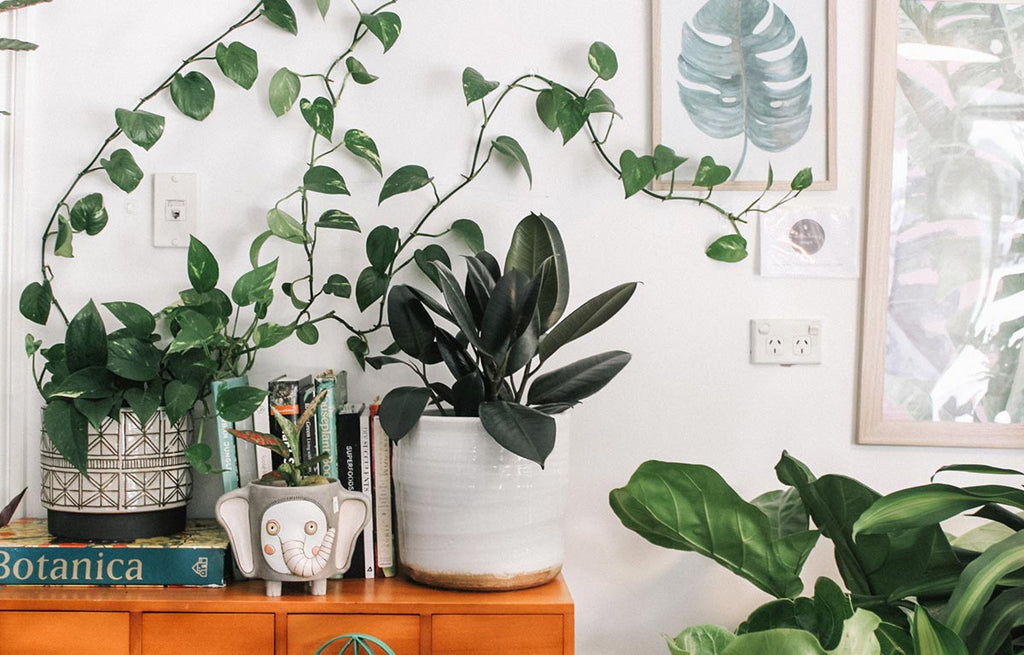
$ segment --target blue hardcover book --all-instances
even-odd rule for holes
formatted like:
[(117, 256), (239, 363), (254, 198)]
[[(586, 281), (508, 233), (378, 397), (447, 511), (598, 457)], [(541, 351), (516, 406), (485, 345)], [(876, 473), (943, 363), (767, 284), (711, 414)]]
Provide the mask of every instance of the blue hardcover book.
[(183, 532), (168, 536), (113, 543), (85, 543), (59, 539), (49, 535), (43, 518), (17, 519), (0, 530), (0, 585), (49, 585), (126, 586), (130, 585), (219, 587), (224, 585), (228, 543), (226, 533), (213, 519), (190, 520)]

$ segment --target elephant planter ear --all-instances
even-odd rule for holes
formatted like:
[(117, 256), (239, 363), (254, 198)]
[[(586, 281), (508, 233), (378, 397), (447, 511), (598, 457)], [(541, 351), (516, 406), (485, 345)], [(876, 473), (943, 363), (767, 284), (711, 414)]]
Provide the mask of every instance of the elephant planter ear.
[[(369, 520), (369, 504), (365, 499), (349, 496), (337, 495), (334, 500), (337, 519), (339, 542), (334, 551), (335, 563), (339, 571), (347, 571), (350, 566), (356, 542)], [(347, 536), (349, 536), (347, 543), (340, 542)]]
[(219, 499), (216, 507), (215, 514), (228, 533), (238, 568), (247, 578), (255, 573), (255, 565), (249, 521), (249, 499), (240, 489), (223, 496)]

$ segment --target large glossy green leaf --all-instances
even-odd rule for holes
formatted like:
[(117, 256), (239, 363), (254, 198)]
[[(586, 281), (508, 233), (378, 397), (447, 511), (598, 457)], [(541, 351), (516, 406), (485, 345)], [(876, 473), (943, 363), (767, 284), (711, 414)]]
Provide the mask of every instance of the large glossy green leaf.
[(75, 231), (84, 231), (91, 236), (99, 233), (106, 225), (108, 221), (108, 213), (105, 207), (102, 195), (98, 193), (91, 193), (77, 200), (69, 212), (68, 217), (71, 228)]
[(590, 67), (598, 76), (602, 80), (607, 81), (613, 78), (617, 72), (618, 68), (618, 64), (616, 55), (612, 48), (603, 42), (594, 42), (590, 47), (588, 53), (588, 62)]
[(541, 341), (539, 352), (542, 362), (564, 345), (586, 334), (602, 325), (619, 311), (632, 296), (638, 283), (624, 283), (602, 293), (586, 302), (555, 325)]
[(396, 344), (409, 356), (419, 359), (434, 342), (435, 324), (426, 310), (406, 285), (398, 285), (391, 289), (387, 302), (387, 311), (389, 327)]
[(777, 538), (781, 538), (788, 534), (810, 529), (809, 516), (796, 489), (791, 487), (783, 490), (773, 490), (760, 495), (749, 502), (757, 507), (768, 517), (773, 533)]
[(100, 165), (106, 171), (111, 182), (127, 193), (132, 192), (139, 184), (145, 175), (129, 151), (121, 148), (112, 152), (109, 159), (100, 159)]
[(742, 166), (748, 142), (767, 152), (779, 152), (800, 141), (808, 128), (812, 111), (811, 102), (812, 78), (807, 73), (807, 49), (790, 19), (776, 3), (765, 0), (708, 0), (683, 27), (678, 62), (681, 79), (677, 95), (696, 127), (715, 140), (741, 136), (744, 140), (743, 154), (735, 167), (738, 172)]
[(538, 304), (538, 311), (542, 332), (546, 331), (556, 324), (563, 314), (568, 303), (569, 289), (569, 274), (565, 248), (559, 231), (551, 220), (540, 214), (530, 214), (517, 224), (507, 253), (504, 268), (506, 273), (511, 270), (519, 270), (532, 278), (537, 276), (547, 259), (553, 259), (553, 267), (543, 279)]
[(478, 71), (470, 66), (464, 69), (462, 76), (462, 86), (467, 105), (484, 98), (499, 86), (499, 82), (488, 80)]
[(915, 650), (912, 637), (906, 628), (889, 623), (884, 622), (879, 625), (875, 632), (877, 640), (878, 639), (881, 651), (881, 655), (915, 655)]
[(352, 288), (350, 281), (343, 275), (335, 273), (330, 275), (323, 286), (324, 293), (342, 298), (347, 298), (351, 296)]
[(40, 325), (46, 325), (53, 299), (49, 281), (29, 283), (23, 290), (19, 298), (19, 310), (24, 318)]
[(288, 112), (298, 98), (301, 88), (301, 81), (297, 74), (286, 68), (281, 68), (273, 75), (269, 85), (269, 103), (274, 114), (279, 117)]
[(309, 168), (304, 175), (303, 182), (303, 186), (309, 191), (326, 194), (334, 194), (349, 195), (349, 191), (341, 174), (335, 169), (331, 167), (322, 165), (317, 165)]
[(399, 387), (392, 390), (385, 395), (380, 404), (379, 415), (382, 427), (392, 441), (397, 442), (404, 438), (408, 433), (418, 422), (430, 398), (430, 393), (427, 389), (420, 387)]
[(88, 367), (105, 367), (107, 362), (107, 339), (105, 327), (95, 304), (90, 300), (71, 320), (67, 328), (65, 337), (66, 359), (68, 370), (72, 372)]
[(172, 380), (164, 387), (164, 405), (168, 420), (173, 424), (177, 423), (190, 411), (198, 399), (199, 391), (193, 384), (177, 380)]
[(267, 396), (267, 390), (248, 386), (240, 386), (226, 389), (217, 396), (216, 407), (217, 413), (226, 421), (235, 422), (245, 420), (262, 407)]
[(141, 424), (145, 426), (163, 403), (163, 383), (159, 380), (155, 380), (151, 383), (138, 387), (129, 388), (125, 391), (124, 398), (128, 405), (136, 414)]
[(122, 130), (129, 140), (148, 151), (159, 140), (163, 133), (165, 125), (165, 117), (141, 110), (131, 110), (119, 108), (114, 111), (117, 127)]
[(959, 636), (965, 637), (971, 633), (977, 625), (983, 610), (998, 582), (1008, 574), (1024, 567), (1024, 531), (1015, 534), (989, 548), (983, 554), (966, 566), (946, 608), (945, 624)]
[(911, 624), (911, 633), (917, 655), (969, 655), (965, 645), (953, 630), (932, 618), (922, 606), (916, 605)]
[(184, 75), (176, 74), (172, 80), (170, 87), (171, 97), (176, 107), (185, 115), (199, 121), (204, 120), (213, 110), (215, 102), (215, 91), (212, 82), (204, 75), (197, 71), (192, 71)]
[(258, 348), (269, 348), (283, 341), (292, 335), (295, 331), (295, 327), (291, 324), (283, 325), (271, 322), (265, 322), (259, 324), (255, 329), (253, 335), (253, 344)]
[(262, 13), (271, 23), (292, 34), (297, 34), (297, 22), (295, 13), (287, 0), (263, 0)]
[(669, 650), (670, 655), (720, 655), (736, 639), (736, 635), (721, 626), (713, 625), (701, 625), (688, 628), (674, 637), (665, 636)]
[(855, 533), (874, 534), (885, 533), (898, 529), (904, 529), (934, 524), (957, 515), (965, 511), (990, 503), (996, 503), (1024, 509), (1024, 490), (998, 485), (986, 485), (962, 488), (943, 484), (930, 484), (897, 491), (880, 499), (860, 517), (855, 526)]
[(613, 510), (626, 527), (659, 546), (696, 552), (708, 557), (777, 598), (797, 596), (803, 588), (799, 573), (819, 534), (810, 530), (793, 533), (777, 540), (768, 518), (758, 508), (742, 499), (713, 469), (702, 465), (648, 461), (638, 468), (627, 485), (610, 493), (610, 502)]
[(278, 259), (276, 258), (270, 262), (255, 268), (242, 275), (233, 286), (231, 296), (236, 305), (243, 307), (262, 301), (270, 291), (277, 271)]
[(190, 236), (190, 240), (187, 258), (187, 267), (188, 277), (193, 289), (200, 293), (205, 293), (211, 291), (215, 288), (219, 278), (219, 267), (216, 259), (208, 247), (194, 236)]
[(367, 237), (365, 248), (368, 261), (380, 273), (386, 273), (394, 261), (399, 243), (399, 229), (384, 225), (379, 225), (373, 229)]
[(721, 655), (765, 655), (771, 653), (790, 655), (876, 655), (880, 653), (879, 644), (874, 632), (880, 622), (879, 618), (872, 613), (859, 608), (842, 626), (842, 639), (833, 650), (825, 650), (811, 633), (802, 630), (780, 629), (746, 634), (738, 637), (723, 651)]
[(146, 339), (156, 330), (156, 321), (152, 313), (144, 307), (135, 303), (123, 301), (118, 301), (103, 304), (128, 330), (132, 335), (140, 339)]
[(219, 67), (224, 75), (245, 89), (250, 89), (258, 77), (258, 56), (255, 50), (238, 41), (226, 46), (220, 42), (216, 48), (215, 57)]
[(159, 377), (162, 352), (150, 342), (134, 337), (126, 336), (111, 338), (108, 343), (108, 356), (107, 369), (121, 377), (129, 380), (145, 382)]
[(175, 313), (175, 319), (179, 326), (179, 330), (168, 347), (167, 352), (171, 354), (205, 346), (217, 337), (217, 332), (212, 322), (203, 314), (192, 309), (186, 309)]
[(627, 149), (620, 154), (619, 165), (626, 198), (631, 197), (645, 188), (655, 177), (655, 159), (648, 155), (638, 156), (631, 150)]
[(370, 163), (373, 168), (380, 174), (382, 174), (382, 167), (379, 152), (376, 144), (372, 138), (363, 131), (356, 129), (348, 129), (344, 136), (344, 145), (348, 151)]
[(492, 289), (483, 314), (479, 322), (480, 328), (480, 340), (484, 351), (500, 364), (504, 360), (510, 344), (533, 319), (537, 303), (539, 287), (522, 272), (514, 269), (506, 272), (496, 283)]
[(304, 98), (299, 102), (300, 111), (307, 124), (319, 135), (328, 141), (332, 140), (335, 117), (334, 108), (330, 100), (320, 95), (312, 101)]
[(555, 421), (551, 416), (516, 403), (503, 401), (490, 401), (479, 404), (479, 417), (484, 428), (499, 445), (513, 453), (538, 464), (543, 468), (546, 460), (554, 447), (556, 436), (556, 428)]
[(43, 410), (43, 425), (51, 441), (59, 453), (73, 466), (81, 473), (86, 474), (88, 436), (88, 422), (84, 415), (75, 409), (71, 401), (60, 399), (51, 399)]
[(608, 113), (617, 114), (614, 102), (607, 94), (600, 89), (594, 88), (587, 95), (585, 109), (587, 115), (602, 113)]
[(1018, 586), (1001, 592), (986, 604), (976, 627), (968, 639), (969, 652), (973, 655), (995, 655), (1011, 636), (1011, 630), (1024, 625), (1024, 587)]
[(114, 377), (106, 367), (96, 366), (89, 366), (75, 371), (47, 389), (49, 396), (70, 399), (97, 399), (111, 396), (114, 392)]
[(379, 11), (373, 14), (361, 14), (361, 21), (367, 28), (381, 43), (386, 53), (396, 42), (400, 34), (402, 26), (400, 17), (393, 12)]
[(532, 186), (532, 172), (528, 158), (525, 152), (519, 143), (514, 138), (507, 136), (498, 136), (492, 143), (495, 150), (516, 162), (523, 168), (528, 178), (531, 188)]
[(393, 196), (419, 189), (431, 183), (432, 179), (422, 166), (414, 165), (405, 165), (393, 172), (385, 181), (379, 195), (378, 204)]
[(575, 404), (601, 390), (624, 368), (631, 358), (629, 353), (618, 351), (612, 351), (588, 357), (537, 377), (529, 388), (528, 403), (532, 405), (542, 405)]
[(439, 279), (445, 302), (455, 322), (473, 347), (480, 351), (487, 351), (479, 336), (479, 328), (471, 310), (468, 301), (452, 271), (442, 264), (435, 262), (435, 266), (439, 273)]
[(387, 290), (390, 279), (387, 274), (378, 270), (371, 265), (362, 270), (356, 281), (356, 300), (360, 311), (364, 311), (378, 300), (383, 297)]

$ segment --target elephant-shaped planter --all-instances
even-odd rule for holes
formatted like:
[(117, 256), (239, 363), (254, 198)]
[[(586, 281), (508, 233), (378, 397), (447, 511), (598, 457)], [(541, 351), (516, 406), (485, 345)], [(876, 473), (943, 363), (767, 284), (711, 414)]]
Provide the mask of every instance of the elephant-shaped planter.
[(215, 510), (217, 519), (227, 531), (239, 570), (247, 577), (265, 579), (267, 596), (280, 596), (282, 581), (310, 582), (313, 595), (325, 595), (327, 578), (346, 571), (350, 565), (356, 539), (367, 523), (372, 510), (370, 500), (363, 494), (346, 490), (334, 479), (329, 484), (293, 487), (254, 483), (222, 495), (217, 502)]

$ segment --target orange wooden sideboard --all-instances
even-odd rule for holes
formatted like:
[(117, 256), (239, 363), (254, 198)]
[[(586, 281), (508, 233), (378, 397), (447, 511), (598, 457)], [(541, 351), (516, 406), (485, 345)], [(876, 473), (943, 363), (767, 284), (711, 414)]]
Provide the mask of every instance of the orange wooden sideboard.
[(372, 634), (390, 645), (397, 655), (494, 655), (512, 653), (534, 655), (574, 654), (574, 605), (562, 577), (544, 586), (516, 592), (478, 593), (435, 590), (400, 579), (330, 581), (326, 597), (303, 595), (299, 586), (286, 585), (283, 597), (266, 598), (261, 582), (232, 583), (222, 588), (148, 588), (0, 587), (0, 654), (155, 655), (190, 653), (205, 655), (313, 655), (322, 643), (347, 632)]

